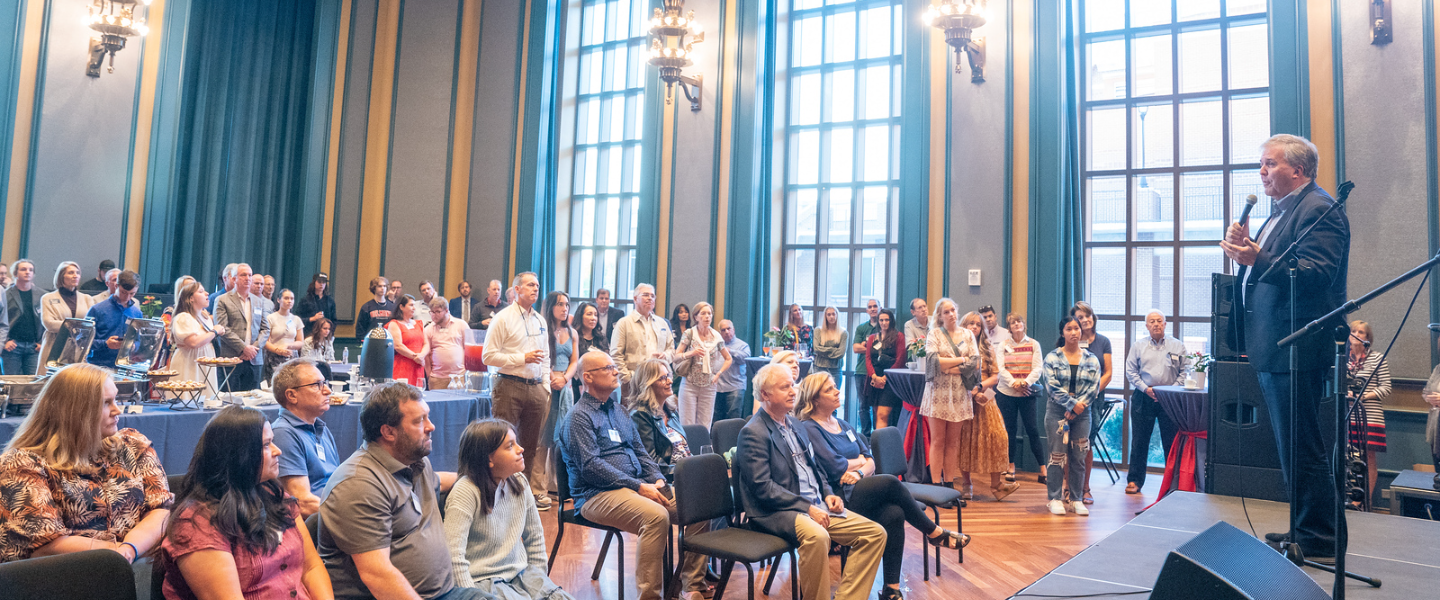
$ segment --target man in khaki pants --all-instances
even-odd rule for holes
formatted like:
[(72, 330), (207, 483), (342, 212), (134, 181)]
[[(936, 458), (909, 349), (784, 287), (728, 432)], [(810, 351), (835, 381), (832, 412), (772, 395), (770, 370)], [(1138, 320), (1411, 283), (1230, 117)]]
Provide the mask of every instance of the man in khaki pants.
[(740, 433), (734, 464), (740, 480), (740, 495), (745, 512), (761, 530), (799, 544), (798, 556), (802, 596), (809, 600), (822, 600), (830, 597), (830, 570), (828, 552), (832, 541), (852, 547), (844, 575), (835, 596), (836, 600), (861, 600), (868, 597), (879, 566), (887, 536), (880, 525), (852, 511), (845, 510), (841, 498), (832, 494), (826, 479), (816, 464), (808, 436), (801, 431), (799, 421), (791, 414), (797, 397), (788, 366), (772, 364), (761, 368), (755, 376), (754, 385), (760, 390), (761, 410), (752, 417)]
[(516, 276), (513, 282), (517, 295), (515, 302), (494, 315), (487, 334), (483, 359), (484, 363), (500, 371), (492, 392), (493, 415), (514, 424), (517, 434), (517, 441), (524, 449), (526, 472), (539, 510), (549, 510), (551, 502), (546, 491), (545, 468), (536, 457), (540, 435), (548, 415), (550, 398), (548, 380), (550, 369), (548, 333), (544, 319), (535, 308), (540, 289), (537, 276), (529, 271)]

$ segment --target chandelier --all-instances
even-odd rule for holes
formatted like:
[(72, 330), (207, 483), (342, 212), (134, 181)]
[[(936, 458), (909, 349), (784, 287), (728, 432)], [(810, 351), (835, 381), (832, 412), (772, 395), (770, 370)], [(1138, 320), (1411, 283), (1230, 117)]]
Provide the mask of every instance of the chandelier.
[(114, 73), (114, 54), (124, 49), (128, 38), (147, 35), (149, 31), (143, 15), (144, 8), (136, 5), (142, 3), (147, 8), (152, 0), (93, 0), (86, 22), (87, 26), (99, 35), (90, 39), (89, 59), (86, 74), (91, 77), (99, 78), (101, 66), (108, 54), (110, 59), (107, 72)]
[(975, 41), (973, 31), (987, 23), (979, 5), (984, 0), (937, 0), (936, 4), (930, 5), (923, 17), (926, 24), (944, 32), (947, 44), (956, 50), (955, 73), (962, 73), (962, 55), (968, 57), (972, 72), (971, 82), (978, 83), (985, 81), (983, 72), (985, 55), (983, 38)]
[(704, 34), (691, 10), (682, 17), (683, 0), (664, 0), (663, 9), (655, 7), (650, 24), (651, 43), (648, 63), (658, 68), (660, 78), (666, 85), (665, 97), (667, 105), (672, 102), (674, 85), (679, 84), (684, 95), (691, 103), (691, 111), (700, 111), (701, 105), (702, 75), (685, 76), (682, 69), (692, 65), (693, 45), (704, 41)]

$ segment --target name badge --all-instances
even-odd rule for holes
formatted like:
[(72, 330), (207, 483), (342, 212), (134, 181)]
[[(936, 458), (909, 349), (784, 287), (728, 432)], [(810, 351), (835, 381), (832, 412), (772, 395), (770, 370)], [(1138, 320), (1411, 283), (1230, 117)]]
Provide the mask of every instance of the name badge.
[(1083, 341), (1079, 343), (1079, 347), (1083, 349), (1088, 349), (1091, 345), (1087, 342)]
[(608, 429), (608, 435), (612, 442), (620, 443), (621, 439), (618, 431), (613, 429)]
[(679, 432), (672, 430), (668, 430), (666, 436), (672, 443), (677, 443), (683, 440), (683, 436)]
[(848, 440), (853, 443), (856, 442), (856, 438), (853, 431), (851, 430), (847, 430), (846, 433)]
[(318, 458), (322, 461), (326, 460), (325, 455), (324, 445), (317, 443), (315, 447), (317, 454)]
[(421, 506), (420, 500), (417, 494), (412, 491), (412, 505), (417, 512), (423, 513)]

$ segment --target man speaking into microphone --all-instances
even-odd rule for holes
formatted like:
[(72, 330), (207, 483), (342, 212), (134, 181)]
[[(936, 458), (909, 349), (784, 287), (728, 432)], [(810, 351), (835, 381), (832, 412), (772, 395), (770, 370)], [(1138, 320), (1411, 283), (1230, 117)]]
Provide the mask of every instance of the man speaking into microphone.
[[(1318, 416), (1324, 378), (1334, 361), (1331, 335), (1315, 334), (1297, 342), (1298, 366), (1294, 412), (1295, 431), (1290, 431), (1292, 419), (1289, 349), (1276, 346), (1278, 341), (1346, 302), (1349, 241), (1348, 220), (1343, 210), (1334, 210), (1298, 244), (1293, 254), (1297, 271), (1295, 299), (1291, 298), (1288, 265), (1280, 265), (1261, 281), (1261, 277), (1312, 223), (1316, 223), (1335, 200), (1314, 182), (1318, 167), (1318, 150), (1309, 140), (1281, 133), (1263, 143), (1260, 174), (1265, 194), (1274, 200), (1274, 210), (1252, 237), (1248, 222), (1232, 223), (1220, 245), (1227, 256), (1239, 264), (1235, 303), (1240, 344), (1256, 373), (1275, 433), (1284, 478), (1294, 478), (1295, 529), (1290, 534), (1308, 560), (1334, 563), (1336, 536), (1334, 482), (1326, 457), (1330, 455), (1321, 438)], [(1267, 541), (1281, 542), (1286, 534), (1266, 534)], [(1290, 464), (1292, 444), (1295, 450), (1294, 464)]]

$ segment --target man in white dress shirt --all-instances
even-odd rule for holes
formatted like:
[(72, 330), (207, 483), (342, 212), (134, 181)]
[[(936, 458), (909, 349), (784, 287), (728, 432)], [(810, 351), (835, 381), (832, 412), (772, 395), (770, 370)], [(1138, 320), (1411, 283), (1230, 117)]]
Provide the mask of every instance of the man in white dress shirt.
[(630, 375), (640, 363), (651, 358), (658, 358), (668, 363), (672, 361), (675, 347), (675, 340), (668, 321), (653, 312), (656, 302), (654, 286), (643, 282), (634, 289), (633, 299), (635, 311), (616, 322), (610, 339), (611, 355), (618, 369), (623, 384), (622, 399), (630, 396)]
[(1009, 330), (1000, 326), (997, 315), (992, 305), (985, 305), (980, 308), (978, 312), (984, 321), (984, 331), (991, 344), (992, 348), (998, 348), (1000, 344), (1009, 335)]
[(517, 292), (516, 301), (495, 314), (489, 325), (483, 360), (485, 364), (499, 371), (499, 377), (492, 388), (493, 415), (514, 424), (517, 434), (517, 441), (524, 450), (527, 475), (539, 510), (548, 510), (551, 505), (542, 476), (547, 470), (534, 459), (541, 432), (548, 415), (550, 399), (549, 382), (549, 340), (545, 320), (535, 308), (540, 292), (537, 275), (525, 271), (514, 278), (513, 287)]

